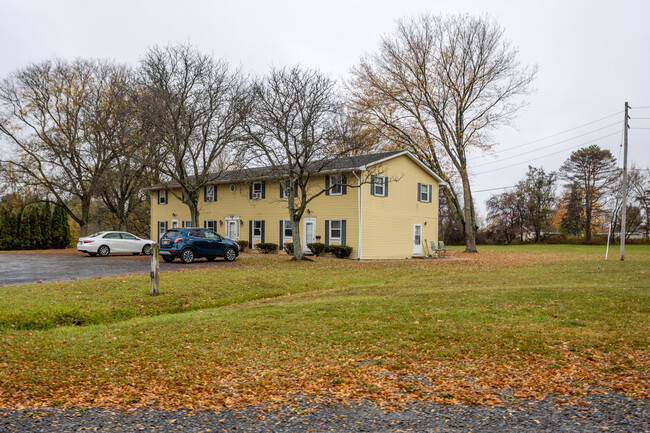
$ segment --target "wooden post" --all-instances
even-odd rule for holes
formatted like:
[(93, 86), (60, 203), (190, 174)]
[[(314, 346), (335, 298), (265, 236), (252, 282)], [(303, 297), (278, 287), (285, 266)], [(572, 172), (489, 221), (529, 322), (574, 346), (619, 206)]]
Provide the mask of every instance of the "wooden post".
[(152, 245), (151, 274), (150, 272), (151, 280), (151, 295), (156, 297), (159, 293), (159, 247), (157, 243)]

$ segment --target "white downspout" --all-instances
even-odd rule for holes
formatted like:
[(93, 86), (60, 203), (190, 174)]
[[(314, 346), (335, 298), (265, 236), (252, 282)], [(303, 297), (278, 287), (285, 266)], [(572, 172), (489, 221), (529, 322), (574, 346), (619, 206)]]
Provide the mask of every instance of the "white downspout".
[(359, 187), (358, 190), (358, 260), (361, 260), (362, 256), (362, 190), (361, 179), (353, 170), (353, 173), (357, 179)]

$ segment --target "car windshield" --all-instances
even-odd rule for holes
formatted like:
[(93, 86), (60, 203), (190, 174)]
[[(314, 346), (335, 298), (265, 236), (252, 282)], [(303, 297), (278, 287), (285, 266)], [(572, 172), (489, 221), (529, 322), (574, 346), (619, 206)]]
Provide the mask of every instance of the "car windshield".
[(181, 232), (178, 230), (168, 230), (164, 235), (164, 237), (173, 238), (177, 237), (181, 235)]

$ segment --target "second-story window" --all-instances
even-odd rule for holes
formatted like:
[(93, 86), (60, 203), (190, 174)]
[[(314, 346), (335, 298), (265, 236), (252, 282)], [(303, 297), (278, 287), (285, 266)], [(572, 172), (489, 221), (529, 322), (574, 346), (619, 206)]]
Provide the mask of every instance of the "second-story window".
[(431, 202), (432, 189), (432, 185), (423, 183), (418, 183), (418, 200), (422, 202)]
[(264, 199), (265, 197), (265, 186), (264, 182), (254, 182), (250, 184), (250, 199), (255, 200), (260, 199)]
[(372, 176), (371, 183), (371, 194), (377, 196), (387, 196), (387, 177), (383, 176)]
[(212, 202), (216, 201), (216, 186), (214, 185), (206, 185), (204, 189), (204, 201), (208, 202)]
[(158, 193), (158, 204), (167, 204), (167, 191), (165, 190), (159, 190)]
[(342, 175), (332, 175), (331, 177), (330, 175), (330, 180), (331, 186), (330, 195), (341, 195), (343, 190), (343, 180)]

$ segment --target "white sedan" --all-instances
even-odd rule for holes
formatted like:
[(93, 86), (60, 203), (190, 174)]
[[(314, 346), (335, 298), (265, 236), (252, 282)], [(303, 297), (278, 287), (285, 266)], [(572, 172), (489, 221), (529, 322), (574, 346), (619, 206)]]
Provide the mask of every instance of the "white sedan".
[(130, 233), (114, 231), (106, 231), (102, 232), (98, 232), (86, 237), (79, 238), (77, 245), (77, 250), (84, 253), (88, 253), (91, 256), (107, 256), (112, 253), (131, 253), (135, 255), (140, 254), (150, 255), (152, 252), (152, 246), (155, 242), (148, 240), (142, 239)]

